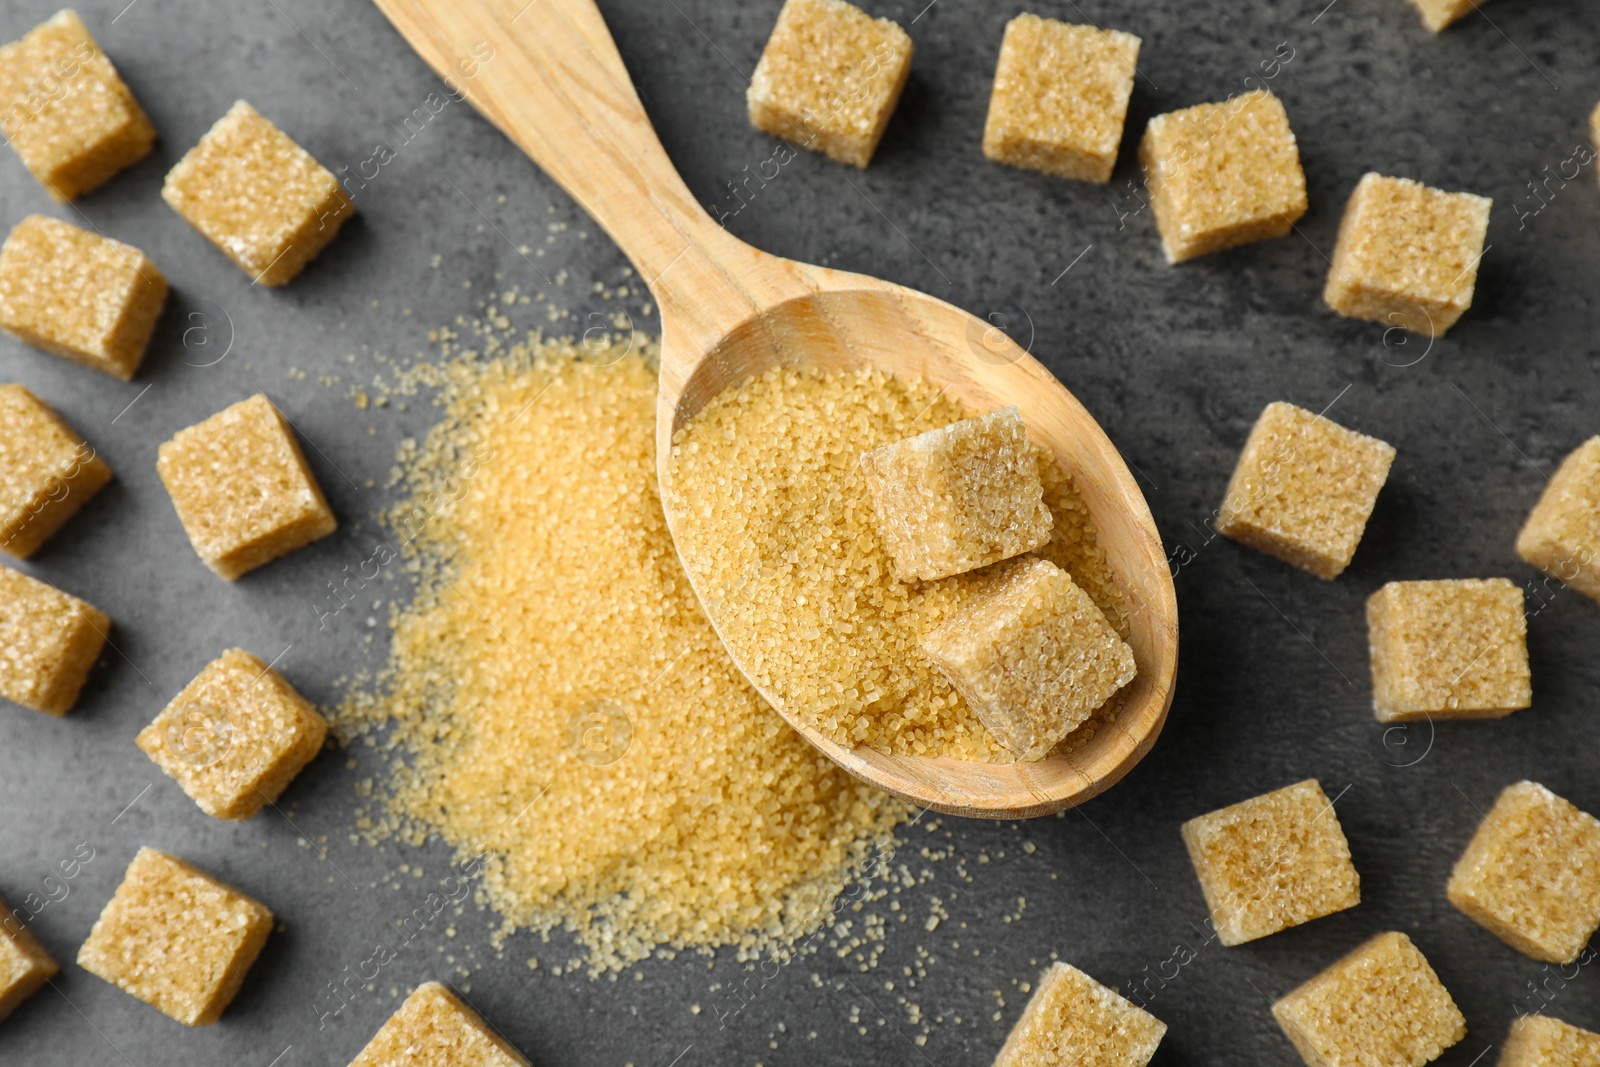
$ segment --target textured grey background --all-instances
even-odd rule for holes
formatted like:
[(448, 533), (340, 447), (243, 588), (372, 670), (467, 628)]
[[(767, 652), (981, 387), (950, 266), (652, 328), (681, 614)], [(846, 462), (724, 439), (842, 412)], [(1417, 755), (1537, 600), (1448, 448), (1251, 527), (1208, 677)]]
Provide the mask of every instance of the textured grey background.
[[(389, 993), (472, 960), (471, 999), (539, 1064), (988, 1063), (1026, 999), (1014, 989), (1052, 949), (1108, 983), (1156, 990), (1149, 1007), (1171, 1026), (1158, 1064), (1294, 1063), (1266, 1004), (1372, 932), (1398, 927), (1416, 938), (1462, 1006), (1471, 1032), (1441, 1063), (1489, 1062), (1530, 982), (1543, 983), (1552, 1014), (1600, 1028), (1600, 974), (1592, 964), (1557, 978), (1452, 911), (1442, 890), (1450, 865), (1500, 787), (1527, 775), (1600, 812), (1600, 606), (1564, 590), (1529, 601), (1535, 706), (1504, 721), (1385, 732), (1370, 716), (1362, 603), (1386, 579), (1505, 575), (1532, 582), (1510, 545), (1555, 461), (1600, 425), (1594, 289), (1600, 278), (1600, 196), (1593, 164), (1540, 205), (1528, 187), (1572, 157), (1600, 88), (1600, 18), (1586, 2), (1498, 2), (1433, 39), (1404, 0), (1029, 1), (875, 0), (867, 6), (908, 26), (918, 49), (910, 84), (873, 167), (863, 174), (802, 153), (726, 224), (767, 250), (895, 279), (1004, 320), (1079, 395), (1137, 468), (1178, 570), (1184, 644), (1177, 699), (1163, 740), (1125, 783), (1080, 811), (1022, 826), (944, 821), (970, 880), (948, 862), (906, 900), (916, 920), (891, 930), (881, 970), (865, 978), (828, 954), (782, 972), (723, 1028), (709, 986), (740, 977), (729, 957), (650, 962), (615, 983), (550, 973), (564, 955), (517, 937), (499, 962), (484, 944), (493, 919), (468, 911), (452, 940), (435, 928), (321, 1030), (312, 1003), (446, 872), (444, 850), (350, 844), (355, 781), (377, 765), (325, 754), (293, 785), (279, 814), (235, 826), (207, 819), (132, 746), (135, 732), (214, 654), (237, 643), (271, 659), (313, 700), (335, 701), (341, 674), (380, 661), (383, 634), (352, 608), (319, 630), (313, 602), (370, 550), (395, 444), (430, 424), (427, 404), (356, 413), (348, 394), (378, 370), (374, 352), (409, 359), (435, 328), (507, 285), (545, 289), (514, 246), (569, 276), (551, 295), (581, 329), (604, 305), (591, 286), (622, 282), (625, 260), (548, 180), (462, 105), (449, 106), (358, 195), (359, 219), (287, 290), (255, 289), (157, 199), (162, 173), (238, 96), (249, 99), (333, 168), (365, 160), (438, 85), (371, 6), (362, 2), (85, 0), (81, 11), (162, 132), (155, 155), (73, 209), (53, 206), (8, 152), (0, 156), (0, 223), (37, 210), (95, 225), (146, 250), (172, 280), (175, 295), (138, 379), (126, 385), (0, 339), (0, 379), (23, 381), (61, 411), (107, 458), (119, 477), (26, 568), (94, 601), (116, 620), (115, 645), (67, 719), (0, 708), (0, 895), (16, 905), (85, 842), (96, 856), (31, 926), (65, 966), (59, 979), (0, 1026), (0, 1064), (346, 1064), (394, 1007)], [(1150, 114), (1232, 94), (1284, 48), (1294, 53), (1271, 80), (1298, 134), (1312, 202), (1298, 235), (1169, 269), (1136, 190), (1131, 148)], [(140, 844), (174, 850), (271, 904), (284, 924), (219, 1026), (190, 1032), (71, 965), (76, 948)], [(157, 443), (226, 404), (264, 388), (297, 423), (343, 527), (338, 535), (230, 586), (208, 574), (189, 549), (153, 469)], [(1328, 585), (1206, 533), (1251, 420), (1276, 398), (1320, 409), (1338, 397), (1330, 416), (1396, 444), (1400, 454), (1352, 569)], [(1076, 184), (988, 165), (978, 149), (990, 75), (1004, 20), (1022, 9), (1138, 32), (1145, 42), (1122, 161), (1109, 188)], [(1382, 328), (1335, 319), (1318, 299), (1344, 196), (1368, 168), (1495, 198), (1475, 307), (1446, 340), (1386, 345)], [(1314, 774), (1337, 801), (1364, 884), (1361, 907), (1242, 948), (1199, 944), (1204, 909), (1176, 829), (1184, 818)], [(775, 147), (743, 120), (743, 85), (775, 16), (778, 0), (605, 0), (603, 6), (666, 146), (700, 200), (733, 210), (728, 190)], [(881, 990), (923, 944), (941, 958), (912, 998), (946, 1019), (919, 1049), (894, 994)], [(13, 39), (52, 11), (52, 2), (0, 2), (0, 38)], [(941, 896), (952, 917), (933, 935), (920, 929), (928, 897)], [(429, 874), (392, 888), (400, 864), (421, 862)], [(1002, 921), (1018, 894), (1029, 900), (1021, 922)], [(1196, 956), (1171, 977), (1180, 942)]]

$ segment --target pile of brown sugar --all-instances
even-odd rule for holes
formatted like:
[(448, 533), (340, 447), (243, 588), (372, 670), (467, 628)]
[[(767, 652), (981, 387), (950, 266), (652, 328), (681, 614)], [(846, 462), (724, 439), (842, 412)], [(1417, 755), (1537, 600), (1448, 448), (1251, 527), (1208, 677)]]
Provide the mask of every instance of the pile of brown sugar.
[[(861, 453), (971, 416), (933, 384), (890, 377), (877, 370), (823, 372), (782, 369), (768, 372), (716, 397), (675, 435), (667, 487), (679, 519), (679, 551), (750, 677), (804, 721), (839, 742), (888, 752), (1000, 761), (1012, 759), (919, 649), (920, 638), (987, 585), (989, 568), (928, 582), (898, 582), (878, 532), (858, 460)], [(1039, 457), (1045, 500), (1055, 520), (1051, 540), (1036, 553), (1068, 571), (1126, 638), (1126, 609), (1086, 507), (1067, 472), (1041, 450)], [(1073, 749), (1093, 738), (1097, 723), (1093, 717), (1061, 743)]]
[(590, 970), (616, 969), (660, 949), (738, 947), (740, 959), (782, 950), (830, 916), (832, 902), (851, 877), (886, 859), (905, 805), (848, 777), (802, 740), (740, 677), (699, 608), (675, 555), (655, 489), (654, 428), (655, 373), (647, 359), (626, 350), (535, 341), (484, 359), (466, 355), (431, 370), (447, 414), (419, 447), (401, 452), (409, 498), (391, 513), (396, 529), (419, 531), (405, 551), (419, 584), (412, 605), (395, 615), (389, 664), (369, 689), (352, 694), (334, 718), (341, 735), (381, 737), (394, 754), (372, 836), (441, 837), (465, 857), (485, 856), (480, 897), (503, 917), (503, 929), (570, 930), (588, 950)]

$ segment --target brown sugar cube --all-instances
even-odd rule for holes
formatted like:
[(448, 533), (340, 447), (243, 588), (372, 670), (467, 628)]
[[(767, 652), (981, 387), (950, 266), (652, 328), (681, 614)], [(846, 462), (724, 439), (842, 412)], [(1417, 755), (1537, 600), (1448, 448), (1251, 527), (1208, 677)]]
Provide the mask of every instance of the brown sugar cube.
[(157, 132), (117, 72), (75, 12), (64, 9), (20, 39), (0, 48), (0, 127), (28, 170), (57, 201), (66, 202), (96, 188), (120, 171), (144, 158), (151, 151)]
[(335, 531), (337, 524), (288, 424), (265, 394), (258, 394), (176, 434), (158, 449), (158, 470), (190, 541), (205, 564), (222, 577), (230, 580)]
[(1515, 549), (1525, 561), (1600, 602), (1600, 436), (1590, 438), (1564, 459), (1519, 533)]
[(995, 1060), (994, 1067), (1038, 1067), (1055, 1064), (1074, 1067), (1144, 1067), (1153, 1056), (1167, 1030), (1166, 1024), (1067, 963), (1056, 962), (1040, 976), (1036, 989)]
[(1523, 1015), (1514, 1020), (1498, 1061), (1498, 1067), (1600, 1067), (1600, 1035), (1551, 1017), (1540, 1015)]
[(111, 470), (69, 425), (25, 387), (15, 384), (0, 386), (0, 551), (24, 559), (35, 551), (111, 479)]
[(1085, 181), (1109, 182), (1121, 140), (1141, 39), (1131, 34), (1021, 14), (1008, 22), (1001, 46), (983, 139), (983, 154), (997, 162)]
[(75, 703), (88, 674), (99, 655), (111, 626), (109, 618), (90, 604), (11, 568), (0, 566), (0, 696), (29, 709), (57, 716), (64, 715)]
[(1492, 200), (1469, 193), (1448, 193), (1411, 180), (1368, 173), (1361, 179), (1346, 206), (1323, 296), (1327, 305), (1340, 315), (1404, 329), (1431, 337), (1442, 336), (1471, 306)]
[(1222, 945), (1238, 945), (1360, 904), (1359, 878), (1352, 862), (1348, 844), (1331, 802), (1313, 778), (1195, 818), (1183, 824), (1182, 834)]
[(164, 276), (140, 250), (45, 216), (30, 215), (15, 226), (0, 250), (0, 326), (27, 344), (126, 381), (132, 378), (141, 361), (169, 290)]
[(1505, 788), (1453, 870), (1447, 889), (1448, 900), (1459, 910), (1522, 953), (1544, 962), (1564, 964), (1576, 961), (1600, 925), (1600, 821), (1537, 783), (1524, 781)]
[(872, 158), (908, 77), (912, 56), (912, 41), (893, 21), (872, 17), (844, 0), (786, 0), (755, 70), (746, 95), (751, 124), (763, 131), (821, 153), (838, 162), (865, 168)]
[(328, 729), (324, 717), (261, 659), (241, 649), (232, 649), (205, 667), (137, 737), (137, 745), (208, 814), (226, 820), (246, 820), (280, 796), (286, 786), (320, 750)]
[(969, 571), (1037, 548), (1049, 541), (1054, 521), (1045, 503), (1037, 459), (1017, 409), (1010, 406), (981, 417), (967, 419), (864, 453), (861, 464), (881, 537), (901, 581), (931, 580)]
[(167, 203), (262, 286), (280, 286), (290, 281), (329, 243), (354, 211), (354, 204), (330, 171), (242, 99), (229, 110), (167, 174), (161, 194)]
[(967, 701), (987, 730), (1020, 760), (1039, 760), (1137, 674), (1133, 653), (1089, 597), (1064, 570), (1040, 558), (1029, 557), (1012, 564), (993, 590), (959, 607), (955, 614), (924, 638), (922, 649)]
[(0, 901), (0, 1021), (4, 1020), (25, 1000), (34, 994), (59, 972), (59, 966), (22, 924), (14, 918), (4, 904)]
[(1531, 680), (1526, 647), (1526, 623), (1522, 591), (1507, 579), (1388, 582), (1367, 600), (1367, 614), (1375, 713), (1380, 722), (1396, 722), (1427, 718), (1467, 719), (1500, 718), (1531, 704)]
[(1295, 137), (1281, 101), (1266, 90), (1255, 90), (1219, 103), (1204, 104), (1152, 118), (1141, 142), (1139, 156), (1167, 262), (1173, 264), (1233, 247), (1285, 235), (1308, 208), (1306, 186)]
[(405, 1067), (413, 1065), (432, 1067), (529, 1067), (529, 1061), (487, 1024), (482, 1017), (439, 982), (427, 982), (417, 987), (351, 1063), (349, 1067)]
[(1465, 1019), (1427, 960), (1404, 933), (1386, 932), (1373, 938), (1273, 1004), (1274, 1017), (1309, 1067), (1351, 1067), (1380, 1064), (1390, 1067), (1420, 1067), (1466, 1036)]
[(1267, 406), (1252, 429), (1231, 479), (1216, 524), (1217, 532), (1329, 581), (1338, 576), (1350, 564), (1396, 453), (1388, 443), (1342, 427), (1319, 415), (1287, 403), (1275, 402)]
[(77, 964), (188, 1027), (213, 1024), (234, 997), (272, 930), (273, 914), (265, 906), (183, 861), (153, 848), (141, 848), (77, 954)]
[(1438, 33), (1450, 24), (1475, 10), (1484, 0), (1412, 0), (1421, 15), (1425, 25), (1431, 32)]

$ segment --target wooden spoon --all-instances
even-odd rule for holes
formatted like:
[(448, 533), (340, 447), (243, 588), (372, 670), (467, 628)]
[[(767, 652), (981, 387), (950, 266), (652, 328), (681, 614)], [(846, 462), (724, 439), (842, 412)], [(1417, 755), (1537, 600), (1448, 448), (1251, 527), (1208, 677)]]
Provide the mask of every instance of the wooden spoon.
[(1150, 749), (1166, 717), (1177, 661), (1177, 614), (1171, 575), (1149, 508), (1114, 446), (1086, 410), (1054, 377), (999, 329), (936, 298), (873, 278), (794, 262), (759, 251), (726, 232), (697, 203), (666, 156), (593, 0), (375, 0), (422, 58), (571, 194), (631, 258), (659, 304), (662, 328), (657, 437), (658, 472), (666, 467), (672, 434), (722, 390), (778, 365), (846, 369), (870, 363), (894, 375), (927, 379), (974, 412), (1016, 404), (1031, 435), (1074, 475), (1129, 608), (1137, 677), (1118, 697), (1121, 713), (1078, 751), (1030, 763), (999, 764), (887, 754), (843, 747), (803, 724), (768, 691), (764, 695), (800, 733), (851, 774), (915, 804), (962, 816), (1028, 818), (1082, 803), (1116, 782)]

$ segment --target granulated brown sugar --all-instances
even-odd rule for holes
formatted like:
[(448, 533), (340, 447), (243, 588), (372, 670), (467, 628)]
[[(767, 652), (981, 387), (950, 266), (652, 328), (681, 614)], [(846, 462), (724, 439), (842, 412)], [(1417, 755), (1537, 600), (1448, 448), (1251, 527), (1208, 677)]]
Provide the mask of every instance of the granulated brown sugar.
[(701, 612), (676, 559), (655, 489), (654, 434), (655, 373), (638, 354), (540, 342), (485, 361), (466, 355), (432, 371), (448, 413), (423, 444), (401, 452), (409, 498), (390, 515), (419, 584), (412, 605), (396, 616), (389, 666), (372, 692), (357, 692), (334, 716), (345, 738), (391, 722), (392, 774), (376, 790), (386, 803), (373, 835), (398, 832), (417, 841), (435, 833), (465, 857), (485, 855), (480, 898), (503, 915), (505, 929), (570, 930), (589, 951), (590, 969), (618, 968), (658, 948), (737, 946), (740, 958), (782, 950), (832, 916), (831, 904), (849, 879), (888, 850), (905, 805), (850, 778), (800, 739), (739, 675)]
[[(859, 457), (871, 449), (956, 422), (969, 414), (931, 383), (893, 379), (879, 371), (829, 372), (773, 370), (715, 398), (676, 436), (666, 491), (674, 495), (679, 519), (678, 547), (704, 595), (715, 604), (722, 631), (756, 681), (812, 726), (838, 742), (893, 752), (1001, 761), (1012, 759), (919, 648), (923, 638), (990, 581), (992, 568), (916, 584), (897, 581), (877, 528)], [(1067, 570), (1126, 639), (1125, 610), (1087, 510), (1067, 473), (1041, 453), (1044, 500), (1055, 521), (1050, 541), (1035, 553)], [(1086, 743), (1096, 727), (1093, 719), (1062, 741), (1070, 748)]]

